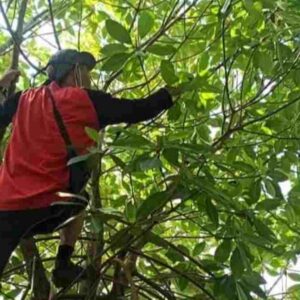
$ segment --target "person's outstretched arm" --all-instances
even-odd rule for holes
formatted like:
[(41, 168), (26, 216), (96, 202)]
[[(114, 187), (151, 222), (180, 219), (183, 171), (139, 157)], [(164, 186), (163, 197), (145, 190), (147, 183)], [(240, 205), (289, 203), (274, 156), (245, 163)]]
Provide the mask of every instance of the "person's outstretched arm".
[(132, 100), (126, 99), (119, 99), (114, 97), (110, 94), (106, 93), (102, 91), (92, 90), (87, 90), (90, 98), (93, 103), (97, 113), (101, 127), (105, 127), (105, 126), (110, 124), (127, 123), (131, 124), (151, 119), (158, 115), (162, 111), (169, 108), (173, 105), (172, 97), (166, 88), (163, 88), (145, 98)]

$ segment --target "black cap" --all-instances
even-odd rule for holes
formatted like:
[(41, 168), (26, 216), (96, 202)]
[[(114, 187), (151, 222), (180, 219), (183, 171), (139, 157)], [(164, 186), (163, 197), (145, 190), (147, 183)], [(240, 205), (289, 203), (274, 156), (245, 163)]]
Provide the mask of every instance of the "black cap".
[(94, 57), (91, 53), (87, 52), (80, 52), (76, 50), (70, 49), (64, 49), (66, 50), (61, 50), (54, 54), (49, 61), (47, 66), (51, 65), (55, 68), (49, 75), (49, 79), (59, 81), (77, 64), (81, 65), (85, 65), (90, 71), (96, 66), (96, 61)]

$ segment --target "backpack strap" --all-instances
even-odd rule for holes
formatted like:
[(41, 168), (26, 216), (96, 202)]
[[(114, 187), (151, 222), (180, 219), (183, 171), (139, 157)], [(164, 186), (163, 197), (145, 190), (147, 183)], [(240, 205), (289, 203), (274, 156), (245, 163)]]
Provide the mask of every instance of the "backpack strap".
[(62, 117), (56, 105), (56, 103), (53, 95), (49, 87), (47, 86), (46, 85), (46, 90), (49, 96), (52, 103), (54, 116), (57, 124), (59, 128), (60, 133), (65, 143), (68, 153), (71, 151), (75, 154), (76, 154), (76, 152), (73, 145), (69, 135), (67, 131), (67, 129), (65, 125)]
[[(84, 161), (78, 162), (69, 166), (70, 174), (69, 191), (74, 194), (80, 194), (85, 193), (84, 190), (86, 184), (89, 178), (90, 174)], [(69, 159), (76, 157), (78, 155), (73, 145), (62, 117), (56, 105), (55, 99), (49, 87), (46, 85), (46, 91), (49, 95), (52, 103), (55, 120), (59, 128), (60, 133), (63, 139), (66, 146), (68, 158)]]

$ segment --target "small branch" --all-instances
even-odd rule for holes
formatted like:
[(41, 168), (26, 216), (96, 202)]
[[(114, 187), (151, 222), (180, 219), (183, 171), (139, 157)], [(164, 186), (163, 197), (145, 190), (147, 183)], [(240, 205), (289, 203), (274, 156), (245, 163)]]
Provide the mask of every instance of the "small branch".
[(171, 300), (176, 300), (175, 296), (171, 294), (167, 291), (161, 287), (162, 286), (149, 279), (143, 275), (137, 272), (136, 271), (134, 275), (141, 279), (141, 280), (147, 284), (155, 290), (164, 296), (166, 299)]
[(50, 15), (51, 22), (53, 29), (53, 33), (59, 50), (61, 50), (61, 47), (57, 31), (56, 30), (56, 29), (53, 13), (52, 5), (51, 0), (48, 0), (49, 11)]
[(41, 259), (37, 248), (34, 239), (30, 238), (31, 239), (22, 240), (20, 244), (21, 249), (24, 259), (26, 262), (26, 269), (30, 279), (31, 277), (31, 288), (34, 295), (34, 299), (47, 299), (50, 291), (50, 285), (45, 273)]
[(80, 13), (79, 28), (78, 32), (77, 47), (79, 52), (81, 48), (81, 35), (82, 23), (83, 19), (82, 21), (83, 13), (83, 5), (82, 0), (80, 0)]
[(150, 261), (152, 261), (164, 267), (181, 276), (186, 279), (197, 287), (201, 290), (202, 290), (204, 294), (206, 294), (209, 298), (210, 299), (216, 300), (216, 298), (207, 290), (194, 278), (191, 276), (187, 275), (187, 273), (185, 272), (183, 272), (161, 261), (156, 258), (149, 256), (145, 254), (141, 251), (137, 251), (134, 249), (130, 249), (130, 251)]
[[(27, 6), (28, 0), (23, 0), (21, 3), (20, 9), (19, 10), (19, 14), (16, 32), (15, 33), (15, 44), (13, 50), (12, 59), (10, 68), (13, 69), (18, 69), (19, 61), (20, 48), (22, 40), (22, 36), (24, 21)], [(14, 82), (9, 86), (8, 96), (12, 95), (14, 93), (16, 86), (16, 82)]]
[(136, 9), (135, 7), (135, 13), (130, 26), (129, 31), (130, 32), (131, 32), (133, 28), (138, 15), (140, 11), (141, 5), (142, 7), (143, 0), (139, 0), (137, 7)]
[[(20, 31), (18, 32), (22, 34), (19, 36), (14, 33), (11, 27), (8, 19), (3, 8), (2, 2), (0, 0), (0, 10), (8, 30), (14, 42), (14, 53), (13, 57), (16, 57), (20, 55), (17, 53), (20, 53), (30, 66), (36, 70), (36, 71), (40, 71), (40, 69), (36, 66), (29, 60), (27, 56), (21, 48), (20, 46), (22, 38), (23, 26), (24, 19), (26, 7), (28, 0), (23, 0), (22, 5), (20, 11), (19, 19), (20, 21), (18, 28)], [(12, 63), (12, 67), (17, 64), (18, 64), (18, 59), (13, 59)], [(23, 19), (21, 19), (21, 16), (23, 16)]]

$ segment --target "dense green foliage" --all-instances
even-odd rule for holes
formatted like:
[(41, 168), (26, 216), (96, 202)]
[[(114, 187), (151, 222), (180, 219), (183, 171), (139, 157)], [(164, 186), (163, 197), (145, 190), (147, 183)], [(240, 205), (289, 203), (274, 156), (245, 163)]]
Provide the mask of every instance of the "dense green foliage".
[[(24, 75), (18, 84), (20, 89), (28, 88), (35, 71), (32, 65), (42, 67), (58, 45), (91, 51), (99, 61), (93, 73), (94, 86), (112, 93), (118, 97), (135, 98), (142, 97), (165, 85), (181, 85), (185, 92), (168, 112), (147, 123), (129, 126), (112, 126), (99, 133), (88, 128), (87, 134), (99, 144), (88, 157), (95, 169), (89, 188), (93, 200), (87, 214), (85, 227), (77, 254), (90, 256), (87, 261), (101, 271), (100, 281), (95, 280), (84, 286), (74, 285), (64, 293), (87, 295), (86, 299), (110, 293), (112, 282), (121, 281), (126, 288), (122, 299), (221, 299), (272, 299), (272, 292), (264, 289), (264, 271), (274, 275), (284, 272), (300, 251), (299, 235), (300, 197), (299, 173), (300, 107), (300, 1), (278, 0), (166, 0), (118, 0), (112, 1), (78, 0), (52, 1), (53, 24), (49, 12), (49, 0), (34, 0), (27, 3), (19, 66)], [(3, 281), (3, 291), (14, 300), (18, 294), (28, 293), (29, 280), (23, 273), (21, 252), (15, 251)], [(2, 17), (0, 38), (1, 72), (10, 66), (12, 53), (12, 38)], [(57, 241), (43, 236), (38, 244), (48, 275), (51, 269)], [(20, 1), (1, 1), (10, 24), (16, 25)], [(290, 289), (285, 299), (299, 299), (300, 284)], [(292, 186), (288, 194), (284, 192), (282, 182), (287, 182)], [(136, 261), (136, 271), (128, 266), (128, 257)], [(40, 73), (35, 79), (35, 86), (46, 80)], [(118, 271), (122, 265), (126, 271), (122, 278)], [(290, 274), (292, 279), (300, 281), (299, 274)], [(97, 242), (88, 241), (94, 237)]]

